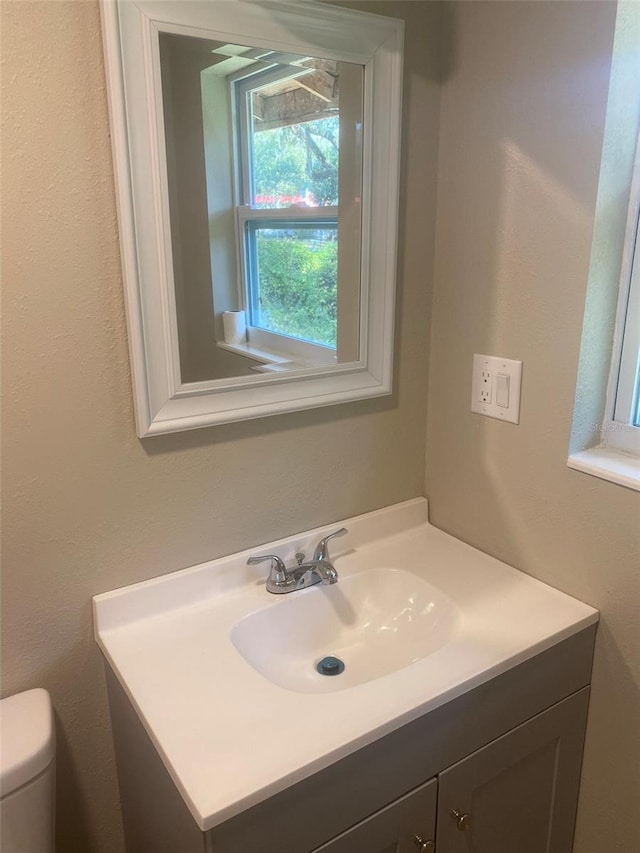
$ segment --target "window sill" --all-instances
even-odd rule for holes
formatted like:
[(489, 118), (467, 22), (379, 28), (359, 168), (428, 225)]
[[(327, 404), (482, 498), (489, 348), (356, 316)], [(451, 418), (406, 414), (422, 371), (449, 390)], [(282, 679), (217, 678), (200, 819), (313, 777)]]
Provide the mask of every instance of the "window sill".
[(601, 447), (597, 447), (569, 455), (567, 463), (568, 467), (640, 492), (640, 458)]
[[(337, 365), (335, 351), (323, 346), (262, 332), (256, 335), (254, 329), (254, 336), (259, 338), (257, 343), (244, 342), (235, 344), (223, 342), (217, 342), (218, 347), (240, 355), (257, 362), (258, 366), (250, 369), (260, 372), (278, 372), (283, 370), (331, 367)], [(283, 344), (282, 350), (268, 347), (271, 342), (270, 338), (274, 338)], [(285, 347), (289, 347), (291, 351), (285, 351)]]
[(250, 359), (263, 364), (280, 364), (285, 363), (291, 360), (291, 356), (282, 355), (259, 348), (248, 343), (230, 344), (222, 342), (217, 342), (218, 347), (243, 356)]

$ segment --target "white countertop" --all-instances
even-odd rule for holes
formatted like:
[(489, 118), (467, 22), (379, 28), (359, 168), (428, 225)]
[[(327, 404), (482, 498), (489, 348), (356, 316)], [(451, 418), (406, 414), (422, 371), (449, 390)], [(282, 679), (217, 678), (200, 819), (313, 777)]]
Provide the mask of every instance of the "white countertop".
[[(96, 639), (134, 707), (199, 827), (205, 831), (576, 633), (599, 620), (594, 609), (486, 555), (429, 525), (426, 499), (417, 499), (95, 597), (94, 610)], [(455, 602), (461, 614), (453, 640), (426, 657), (388, 675), (347, 689), (324, 693), (298, 692), (274, 685), (245, 661), (230, 640), (231, 629), (246, 615), (298, 595), (323, 595), (322, 586), (280, 597), (265, 591), (266, 565), (246, 567), (247, 556), (276, 552), (290, 561), (296, 550), (310, 552), (320, 536), (341, 526), (349, 527), (349, 535), (332, 543), (332, 558), (341, 578), (375, 568), (400, 568), (420, 576)], [(276, 728), (286, 727), (287, 739), (269, 735)]]

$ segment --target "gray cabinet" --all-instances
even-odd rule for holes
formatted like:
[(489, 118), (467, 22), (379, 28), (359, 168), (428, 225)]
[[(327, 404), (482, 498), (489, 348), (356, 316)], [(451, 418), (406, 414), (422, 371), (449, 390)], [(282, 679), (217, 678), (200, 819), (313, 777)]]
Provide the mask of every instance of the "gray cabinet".
[(588, 701), (588, 690), (582, 690), (518, 727), (439, 774), (438, 807), (437, 853), (571, 853)]
[(438, 776), (320, 847), (314, 853), (439, 853), (570, 853), (576, 812), (583, 741), (588, 702), (588, 690), (582, 690), (497, 739), (442, 772)]
[(331, 841), (317, 849), (314, 853), (377, 853), (417, 853), (422, 847), (423, 853), (433, 853), (434, 847), (437, 795), (437, 780), (434, 779), (357, 824)]

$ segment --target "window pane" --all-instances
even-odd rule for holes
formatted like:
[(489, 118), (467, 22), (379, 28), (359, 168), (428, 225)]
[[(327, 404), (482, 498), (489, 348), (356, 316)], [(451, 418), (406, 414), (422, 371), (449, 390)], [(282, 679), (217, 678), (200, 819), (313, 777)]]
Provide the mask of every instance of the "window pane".
[[(296, 77), (288, 77), (255, 89), (251, 93), (251, 129), (250, 133), (252, 186), (251, 205), (260, 208), (338, 206), (338, 153), (339, 149), (338, 72), (334, 66), (333, 73), (312, 71)], [(322, 96), (312, 90), (322, 88)]]
[[(640, 384), (640, 217), (635, 213), (634, 226), (627, 238), (633, 241), (633, 254), (630, 273), (626, 273), (629, 289), (624, 314), (620, 360), (613, 420), (634, 426), (640, 426)], [(622, 288), (626, 284), (623, 277)], [(640, 160), (636, 168), (640, 167)]]
[(267, 330), (335, 348), (337, 327), (337, 224), (329, 223), (316, 224), (280, 223), (264, 226), (253, 222), (248, 224), (249, 255), (251, 263), (251, 324)]

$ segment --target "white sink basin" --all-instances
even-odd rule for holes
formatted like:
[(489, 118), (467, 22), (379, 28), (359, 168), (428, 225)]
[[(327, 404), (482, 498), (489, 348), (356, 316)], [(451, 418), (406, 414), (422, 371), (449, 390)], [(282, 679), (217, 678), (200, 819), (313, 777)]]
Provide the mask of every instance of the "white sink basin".
[[(94, 598), (96, 638), (201, 830), (205, 831), (483, 683), (597, 621), (596, 611), (434, 528), (428, 522), (426, 500), (416, 499), (166, 575)], [(340, 581), (278, 596), (265, 591), (266, 566), (247, 566), (248, 557), (275, 552), (293, 566), (296, 552), (312, 553), (319, 539), (342, 525), (350, 533), (332, 544), (331, 553)], [(347, 668), (337, 676), (320, 676), (313, 667), (325, 654), (341, 657)]]
[[(249, 615), (236, 624), (231, 633), (231, 640), (244, 659), (273, 683), (290, 690), (305, 692), (328, 692), (352, 687), (393, 672), (423, 658), (441, 647), (451, 639), (461, 618), (459, 611), (450, 599), (421, 578), (401, 569), (377, 568), (341, 579), (337, 584), (329, 586), (318, 585), (304, 591), (287, 594), (286, 599)], [(337, 675), (321, 675), (315, 667), (324, 656), (335, 656), (345, 664), (345, 670)]]

